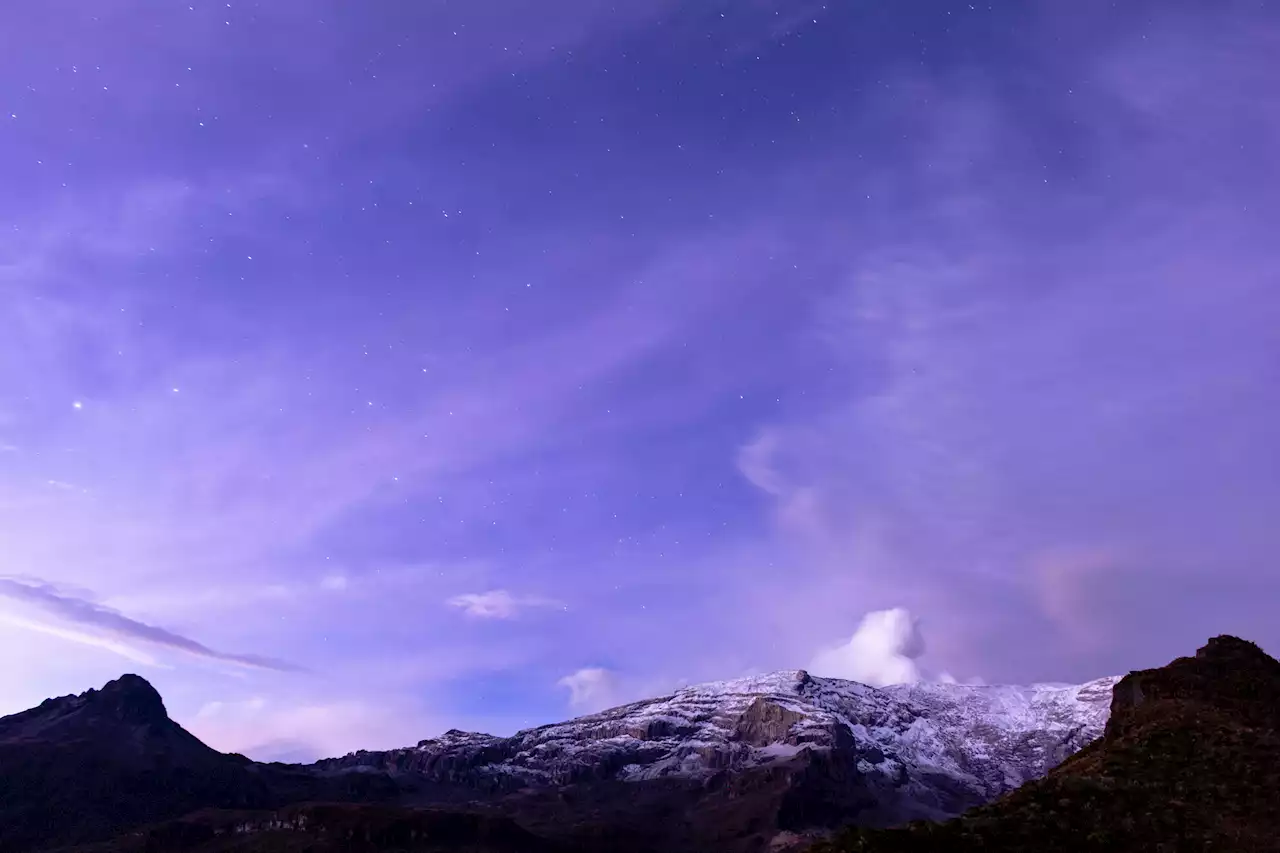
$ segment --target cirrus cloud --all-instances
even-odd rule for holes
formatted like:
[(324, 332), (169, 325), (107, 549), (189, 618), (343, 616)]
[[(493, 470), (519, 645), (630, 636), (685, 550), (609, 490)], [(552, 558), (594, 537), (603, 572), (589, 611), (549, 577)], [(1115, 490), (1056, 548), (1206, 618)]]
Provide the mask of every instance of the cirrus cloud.
[(238, 654), (219, 651), (181, 634), (133, 619), (117, 611), (84, 598), (69, 594), (46, 582), (36, 579), (0, 578), (0, 597), (28, 606), (36, 616), (10, 613), (0, 614), (7, 623), (112, 651), (136, 662), (153, 664), (154, 658), (132, 647), (137, 644), (183, 652), (189, 655), (250, 668), (299, 673), (301, 668), (286, 662), (254, 654)]
[(470, 593), (454, 596), (447, 601), (448, 605), (462, 610), (469, 617), (488, 619), (512, 619), (517, 617), (521, 611), (529, 608), (564, 607), (556, 600), (534, 596), (517, 596), (504, 589), (496, 589), (480, 593)]

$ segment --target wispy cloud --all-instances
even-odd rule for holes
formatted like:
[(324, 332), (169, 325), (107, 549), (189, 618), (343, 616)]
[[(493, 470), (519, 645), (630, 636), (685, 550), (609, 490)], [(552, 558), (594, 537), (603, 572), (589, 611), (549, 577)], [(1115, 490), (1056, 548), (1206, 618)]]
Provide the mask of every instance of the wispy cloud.
[(9, 618), (11, 624), (31, 628), (79, 642), (104, 648), (141, 662), (152, 662), (150, 657), (131, 648), (135, 643), (172, 650), (207, 659), (247, 667), (285, 672), (299, 672), (303, 669), (289, 663), (258, 655), (221, 652), (192, 639), (162, 628), (131, 619), (119, 612), (80, 597), (67, 594), (44, 582), (0, 577), (0, 597), (32, 606), (42, 614), (53, 619), (53, 623), (16, 616)]
[[(902, 205), (882, 204), (856, 251), (844, 254), (845, 277), (815, 312), (810, 333), (831, 355), (832, 392), (767, 421), (738, 452), (738, 468), (773, 509), (777, 537), (800, 541), (808, 550), (775, 598), (815, 622), (839, 618), (849, 599), (874, 608), (902, 600), (928, 619), (935, 648), (952, 668), (1007, 666), (996, 678), (1080, 676), (1124, 667), (1123, 650), (1145, 642), (1153, 627), (1170, 649), (1207, 620), (1187, 593), (1193, 578), (1223, 578), (1212, 597), (1219, 610), (1253, 611), (1243, 592), (1277, 542), (1262, 517), (1278, 498), (1269, 437), (1277, 423), (1272, 384), (1277, 317), (1276, 260), (1263, 224), (1276, 212), (1275, 184), (1258, 151), (1278, 138), (1280, 114), (1263, 90), (1275, 69), (1276, 18), (1180, 11), (1157, 16), (1153, 29), (1130, 30), (1120, 19), (1107, 45), (1076, 43), (1043, 68), (1071, 93), (1045, 109), (1082, 134), (1044, 146), (1035, 118), (983, 73), (947, 75), (899, 71), (885, 91), (921, 93), (919, 110), (885, 100), (867, 104), (867, 120), (908, 123), (916, 144), (881, 154), (876, 174), (901, 192)], [(994, 637), (1042, 636), (1034, 653)], [(1153, 614), (1171, 606), (1188, 617), (1159, 624)]]
[[(6, 111), (0, 251), (0, 446), (0, 508), (5, 562), (46, 579), (0, 595), (23, 627), (158, 663), (172, 650), (225, 661), (238, 642), (324, 665), (367, 695), (447, 695), (474, 671), (523, 673), (544, 689), (579, 666), (584, 636), (597, 663), (559, 682), (579, 709), (646, 694), (658, 672), (713, 679), (750, 667), (798, 666), (851, 633), (862, 613), (899, 605), (927, 620), (932, 654), (953, 671), (1007, 678), (1066, 676), (1035, 636), (1077, 645), (1107, 623), (1118, 646), (1206, 624), (1205, 598), (1266, 618), (1263, 556), (1274, 552), (1276, 264), (1268, 227), (1275, 219), (1274, 14), (1148, 10), (1059, 12), (1046, 0), (1017, 11), (1027, 51), (940, 52), (935, 63), (899, 65), (885, 21), (852, 5), (760, 2), (716, 21), (715, 49), (750, 44), (741, 79), (781, 70), (780, 36), (797, 24), (884, 42), (883, 48), (814, 56), (814, 78), (774, 132), (755, 87), (700, 87), (709, 11), (586, 0), (556, 19), (498, 0), (430, 12), (402, 3), (379, 22), (328, 1), (275, 3), (256, 22), (173, 9), (156, 52), (130, 12), (82, 19), (33, 5), (12, 17), (24, 49), (0, 56), (0, 73), (44, 93)], [(660, 17), (663, 27), (626, 36), (627, 55), (651, 71), (654, 122), (573, 75), (614, 64), (609, 34)], [(1132, 541), (1123, 572), (1039, 555)], [(90, 94), (102, 118), (90, 158), (78, 133), (49, 137), (42, 126), (73, 127)], [(262, 97), (244, 97), (240, 64), (272, 58)], [(1195, 596), (1164, 582), (1169, 564), (1222, 589)], [(563, 616), (526, 592), (571, 590), (575, 607)], [(682, 110), (658, 109), (667, 73), (680, 74)], [(248, 688), (278, 709), (283, 679), (267, 676)], [(963, 24), (1000, 42), (1000, 16), (981, 13)], [(547, 96), (532, 143), (520, 102)], [(180, 673), (222, 699), (225, 685), (192, 666)], [(413, 566), (405, 583), (375, 582), (387, 563)], [(1133, 600), (1158, 601), (1161, 618), (1136, 623)], [(67, 582), (111, 591), (102, 608)], [(303, 48), (274, 38), (304, 28)], [(228, 53), (226, 32), (251, 40)], [(457, 619), (415, 620), (431, 608)], [(349, 65), (373, 55), (376, 74)], [(227, 742), (255, 736), (248, 721)]]
[(323, 590), (331, 592), (338, 592), (347, 591), (349, 584), (349, 580), (345, 575), (337, 574), (326, 575), (320, 582), (320, 585)]
[(1047, 617), (1073, 642), (1084, 648), (1096, 648), (1108, 642), (1113, 632), (1100, 606), (1098, 591), (1104, 588), (1109, 579), (1118, 580), (1123, 577), (1122, 572), (1130, 569), (1124, 553), (1119, 548), (1096, 548), (1053, 549), (1037, 556), (1031, 562), (1029, 580), (1036, 600)]
[(452, 597), (447, 601), (448, 605), (462, 610), (467, 616), (488, 619), (514, 619), (524, 610), (532, 608), (563, 607), (562, 603), (553, 599), (531, 596), (517, 596), (504, 589), (498, 589), (480, 593), (468, 593)]
[(160, 661), (150, 654), (107, 636), (83, 631), (67, 626), (25, 617), (21, 615), (0, 610), (0, 621), (11, 626), (109, 651), (131, 661), (147, 666), (161, 666)]
[(617, 676), (608, 669), (597, 667), (590, 667), (580, 669), (558, 680), (556, 684), (569, 690), (569, 704), (571, 709), (580, 713), (590, 713), (608, 708), (618, 704), (620, 692)]

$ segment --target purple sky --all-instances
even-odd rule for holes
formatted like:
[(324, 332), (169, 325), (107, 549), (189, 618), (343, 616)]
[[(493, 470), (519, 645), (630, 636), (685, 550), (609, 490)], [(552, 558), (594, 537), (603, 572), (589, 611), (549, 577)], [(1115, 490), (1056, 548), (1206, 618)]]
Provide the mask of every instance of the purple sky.
[(174, 715), (216, 747), (290, 759), (410, 743), (454, 726), (504, 732), (686, 683), (787, 667), (999, 681), (1081, 680), (1163, 662), (1225, 631), (1280, 648), (1280, 240), (1280, 4), (1265, 1), (812, 3), (807, 0), (411, 0), (45, 1), (0, 8), (0, 670), (0, 714), (136, 670), (161, 688)]

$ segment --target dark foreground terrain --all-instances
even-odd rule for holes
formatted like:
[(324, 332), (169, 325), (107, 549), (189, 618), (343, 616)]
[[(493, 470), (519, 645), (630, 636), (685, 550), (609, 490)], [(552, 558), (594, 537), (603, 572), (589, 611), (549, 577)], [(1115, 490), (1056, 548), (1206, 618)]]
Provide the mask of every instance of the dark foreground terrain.
[(1251, 853), (1280, 850), (1280, 664), (1252, 643), (1226, 636), (1213, 639), (1193, 657), (1179, 658), (1165, 667), (1131, 673), (1115, 686), (1111, 715), (1104, 736), (1040, 779), (952, 821), (888, 830), (848, 830), (831, 843), (819, 845), (813, 853), (947, 853), (1037, 851), (1056, 853), (1161, 851), (1165, 853)]
[(528, 832), (509, 819), (474, 814), (373, 805), (339, 804), (304, 804), (271, 811), (204, 810), (180, 819), (130, 833), (114, 841), (68, 848), (66, 853), (161, 853), (191, 851), (202, 853), (382, 853), (397, 851), (424, 853), (554, 853), (563, 849)]

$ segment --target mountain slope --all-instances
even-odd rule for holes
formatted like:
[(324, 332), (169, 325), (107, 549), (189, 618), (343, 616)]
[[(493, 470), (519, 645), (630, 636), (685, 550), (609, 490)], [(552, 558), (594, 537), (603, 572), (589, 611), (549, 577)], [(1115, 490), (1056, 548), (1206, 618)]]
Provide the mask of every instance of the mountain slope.
[(1117, 684), (1104, 737), (1063, 763), (1045, 778), (1030, 783), (999, 800), (947, 823), (880, 831), (850, 830), (832, 844), (815, 847), (815, 853), (911, 853), (927, 851), (1108, 851), (1114, 853), (1152, 851), (1219, 851), (1223, 853), (1280, 851), (1280, 664), (1252, 643), (1226, 636), (1214, 638), (1193, 657), (1179, 658), (1163, 668), (1132, 672)]
[[(92, 842), (128, 831), (102, 850), (168, 849), (177, 838), (193, 850), (278, 849), (385, 838), (407, 831), (415, 849), (500, 849), (502, 844), (484, 834), (499, 826), (531, 833), (525, 846), (546, 842), (580, 850), (748, 853), (798, 843), (849, 822), (878, 827), (955, 815), (1040, 776), (1103, 732), (1113, 678), (1078, 686), (988, 687), (917, 685), (883, 689), (791, 671), (684, 688), (670, 695), (503, 737), (453, 731), (408, 749), (358, 753), (308, 766), (266, 765), (211, 750), (169, 718), (158, 694), (142, 679), (131, 675), (82, 695), (57, 698), (0, 721), (0, 851)], [(386, 802), (386, 806), (315, 806), (314, 803)], [(473, 827), (456, 837), (438, 832), (445, 825)], [(200, 817), (176, 819), (204, 808)]]
[(827, 829), (849, 821), (880, 826), (953, 816), (1039, 776), (1102, 733), (1114, 678), (1079, 686), (989, 687), (926, 685), (879, 688), (791, 671), (685, 688), (669, 696), (631, 704), (567, 722), (524, 731), (508, 738), (454, 731), (407, 749), (356, 753), (316, 764), (320, 773), (387, 772), (410, 791), (423, 782), (463, 787), (536, 830), (568, 840), (585, 836), (639, 849), (661, 842), (665, 849), (702, 849), (713, 842), (725, 850), (754, 849), (785, 832), (802, 833)]
[(104, 838), (131, 826), (178, 816), (201, 807), (262, 808), (296, 800), (331, 797), (346, 799), (389, 798), (398, 790), (388, 780), (377, 777), (325, 779), (301, 770), (255, 764), (242, 756), (224, 755), (208, 747), (169, 718), (160, 695), (142, 678), (128, 674), (98, 690), (46, 700), (38, 707), (0, 719), (0, 851), (29, 850), (39, 846)]

